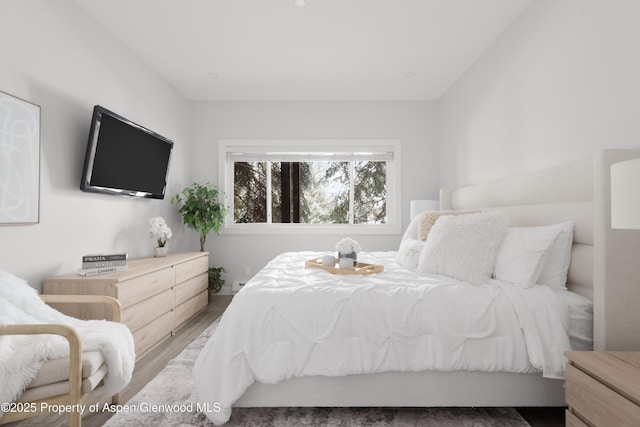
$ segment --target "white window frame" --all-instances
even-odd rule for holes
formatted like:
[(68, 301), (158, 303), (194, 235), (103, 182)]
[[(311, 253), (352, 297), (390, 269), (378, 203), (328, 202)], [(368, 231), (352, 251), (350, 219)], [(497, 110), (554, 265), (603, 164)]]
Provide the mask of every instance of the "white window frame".
[[(289, 140), (263, 139), (256, 140), (236, 139), (223, 139), (218, 141), (218, 177), (219, 187), (223, 193), (228, 212), (221, 233), (226, 234), (388, 234), (399, 234), (401, 230), (401, 169), (400, 165), (401, 153), (401, 141), (397, 139), (311, 139)], [(280, 153), (307, 153), (311, 156), (315, 153), (386, 153), (391, 156), (387, 161), (386, 177), (387, 195), (387, 222), (383, 224), (330, 224), (234, 223), (233, 193), (234, 189), (234, 172), (232, 156), (238, 153), (277, 158)], [(350, 195), (353, 199), (353, 190)]]

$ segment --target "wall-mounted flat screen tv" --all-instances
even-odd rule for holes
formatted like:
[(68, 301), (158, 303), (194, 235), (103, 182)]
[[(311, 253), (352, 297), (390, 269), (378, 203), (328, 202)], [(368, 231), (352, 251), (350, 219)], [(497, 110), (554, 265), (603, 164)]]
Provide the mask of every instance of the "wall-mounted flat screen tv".
[(173, 145), (172, 141), (98, 105), (94, 107), (80, 188), (83, 191), (147, 198), (163, 199), (165, 194), (168, 170)]

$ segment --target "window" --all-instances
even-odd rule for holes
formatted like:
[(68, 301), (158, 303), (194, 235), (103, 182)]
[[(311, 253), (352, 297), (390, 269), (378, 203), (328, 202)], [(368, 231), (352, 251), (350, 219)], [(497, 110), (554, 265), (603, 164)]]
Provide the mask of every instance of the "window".
[(253, 233), (288, 232), (307, 232), (398, 233), (400, 228), (396, 199), (399, 195), (399, 169), (395, 163), (400, 153), (400, 142), (396, 140), (313, 140), (290, 141), (254, 140), (221, 140), (220, 145), (220, 180), (229, 210), (224, 231)]

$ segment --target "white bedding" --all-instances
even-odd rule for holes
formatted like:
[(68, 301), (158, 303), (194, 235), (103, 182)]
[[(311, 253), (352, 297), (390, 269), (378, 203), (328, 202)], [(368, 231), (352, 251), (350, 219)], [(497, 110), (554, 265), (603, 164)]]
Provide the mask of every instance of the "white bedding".
[(572, 351), (593, 351), (593, 303), (585, 297), (570, 291), (557, 289), (553, 291), (567, 304), (569, 311), (569, 323), (568, 332)]
[(359, 253), (359, 261), (384, 265), (386, 272), (367, 276), (351, 275), (335, 275), (320, 269), (304, 267), (305, 261), (324, 254), (313, 252), (296, 252), (279, 255), (243, 287), (226, 310), (216, 332), (200, 354), (194, 366), (194, 376), (200, 401), (213, 410), (205, 415), (218, 425), (229, 420), (233, 403), (256, 381), (269, 384), (298, 376), (316, 375), (337, 376), (392, 371), (455, 370), (503, 371), (521, 373), (541, 371), (546, 378), (562, 378), (564, 374), (564, 350), (570, 350), (568, 333), (569, 309), (563, 298), (545, 285), (523, 289), (495, 280), (478, 287), (442, 276), (419, 274), (400, 267), (395, 261), (396, 252)]

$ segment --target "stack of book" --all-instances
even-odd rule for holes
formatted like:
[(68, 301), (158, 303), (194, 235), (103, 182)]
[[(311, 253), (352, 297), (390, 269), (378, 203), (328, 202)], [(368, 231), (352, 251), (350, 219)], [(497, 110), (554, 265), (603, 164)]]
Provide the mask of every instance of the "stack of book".
[(78, 270), (78, 274), (86, 276), (109, 273), (123, 271), (127, 271), (127, 253), (119, 253), (115, 254), (108, 254), (86, 255), (82, 257), (82, 268)]

